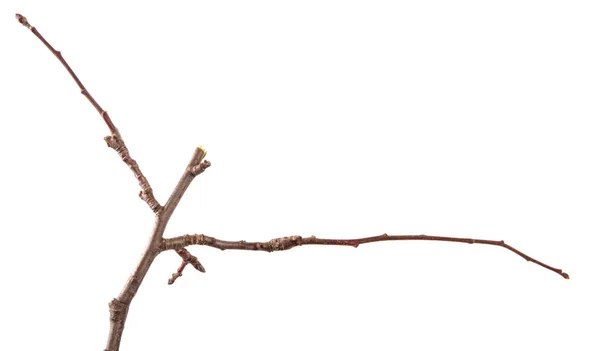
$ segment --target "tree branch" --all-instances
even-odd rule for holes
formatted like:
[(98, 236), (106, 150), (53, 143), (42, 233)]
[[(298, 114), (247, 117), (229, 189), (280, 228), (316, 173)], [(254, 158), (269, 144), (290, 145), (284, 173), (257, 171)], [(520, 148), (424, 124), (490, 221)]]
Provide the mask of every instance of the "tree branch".
[(203, 273), (206, 272), (204, 268), (197, 258), (190, 253), (187, 249), (183, 248), (175, 251), (182, 257), (182, 262), (177, 270), (168, 281), (169, 285), (173, 284), (177, 278), (182, 276), (182, 273), (187, 264), (191, 264), (195, 269)]
[[(128, 307), (136, 294), (152, 263), (156, 257), (161, 251), (160, 246), (163, 240), (163, 235), (169, 220), (174, 211), (185, 192), (195, 177), (191, 169), (201, 164), (203, 158), (206, 154), (205, 150), (198, 146), (195, 150), (181, 178), (164, 207), (157, 215), (155, 225), (148, 244), (144, 252), (140, 261), (133, 272), (116, 300)], [(125, 313), (123, 318), (117, 319), (112, 318), (112, 311), (111, 313), (111, 325), (107, 345), (105, 351), (118, 351), (127, 313)]]
[[(109, 147), (114, 149), (133, 172), (141, 187), (140, 198), (145, 201), (156, 214), (154, 228), (147, 246), (140, 261), (131, 275), (117, 299), (113, 299), (109, 304), (110, 320), (109, 334), (105, 351), (118, 351), (130, 305), (151, 265), (156, 256), (161, 252), (160, 247), (167, 224), (177, 205), (194, 178), (211, 165), (209, 161), (202, 161), (207, 152), (201, 147), (196, 148), (180, 180), (163, 208), (154, 197), (151, 186), (141, 171), (136, 161), (131, 157), (123, 139), (107, 113), (100, 106), (87, 90), (62, 56), (60, 52), (54, 49), (34, 27), (30, 25), (26, 18), (20, 14), (16, 14), (17, 21), (32, 31), (35, 36), (42, 41), (64, 66), (79, 87), (82, 93), (96, 109), (112, 133), (104, 139)], [(181, 271), (188, 263), (199, 269), (204, 269), (199, 261), (183, 248), (179, 252), (183, 255), (185, 264), (181, 267)]]
[(357, 247), (361, 244), (383, 241), (418, 240), (443, 241), (500, 246), (511, 251), (525, 259), (561, 275), (564, 279), (569, 279), (569, 275), (561, 270), (545, 264), (500, 241), (421, 235), (399, 235), (393, 236), (385, 234), (377, 236), (354, 239), (321, 239), (313, 236), (305, 238), (298, 236), (283, 237), (264, 242), (226, 241), (200, 234), (188, 235), (167, 239), (162, 238), (167, 224), (185, 192), (195, 177), (211, 166), (210, 161), (203, 160), (207, 152), (201, 147), (196, 148), (183, 174), (163, 208), (154, 197), (151, 186), (141, 171), (136, 161), (131, 157), (123, 139), (107, 113), (90, 94), (64, 59), (61, 53), (53, 48), (38, 31), (35, 27), (31, 26), (24, 16), (16, 14), (17, 20), (31, 31), (57, 58), (69, 73), (84, 95), (102, 117), (111, 132), (105, 139), (108, 146), (114, 149), (135, 175), (141, 187), (140, 198), (146, 202), (156, 215), (154, 228), (140, 261), (126, 283), (118, 297), (109, 303), (110, 319), (110, 330), (105, 351), (118, 351), (130, 305), (153, 261), (163, 251), (174, 250), (181, 256), (182, 262), (176, 273), (169, 280), (170, 285), (181, 275), (188, 263), (201, 272), (206, 271), (198, 259), (185, 248), (190, 245), (205, 245), (224, 250), (229, 249), (263, 251), (281, 251), (304, 245), (332, 245)]
[(28, 28), (57, 58), (69, 73), (80, 89), (81, 93), (87, 98), (101, 116), (111, 132), (111, 136), (104, 137), (107, 145), (115, 150), (132, 171), (137, 179), (142, 190), (139, 193), (140, 198), (147, 203), (154, 213), (158, 213), (162, 208), (160, 204), (154, 197), (152, 188), (140, 169), (136, 161), (130, 157), (129, 152), (118, 130), (110, 118), (107, 112), (101, 108), (101, 107), (88, 91), (63, 57), (60, 51), (55, 50), (52, 46), (39, 32), (35, 27), (31, 26), (26, 18), (20, 14), (16, 14), (17, 21)]
[(392, 235), (384, 234), (376, 236), (354, 239), (323, 239), (313, 236), (309, 237), (293, 236), (277, 238), (266, 242), (226, 241), (201, 234), (194, 234), (164, 239), (160, 246), (161, 251), (170, 250), (178, 250), (191, 245), (203, 245), (225, 250), (240, 250), (263, 251), (270, 252), (287, 250), (298, 246), (309, 245), (321, 245), (350, 246), (357, 247), (362, 244), (385, 241), (395, 241), (418, 240), (438, 241), (455, 242), (473, 244), (484, 244), (502, 247), (515, 253), (525, 259), (560, 275), (565, 279), (569, 279), (569, 275), (560, 269), (552, 267), (525, 254), (502, 241), (438, 236), (418, 235)]

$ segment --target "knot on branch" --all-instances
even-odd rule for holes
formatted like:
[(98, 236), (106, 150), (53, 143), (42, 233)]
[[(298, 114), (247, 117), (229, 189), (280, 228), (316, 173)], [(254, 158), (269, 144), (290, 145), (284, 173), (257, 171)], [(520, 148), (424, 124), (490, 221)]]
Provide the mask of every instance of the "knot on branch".
[(200, 164), (193, 166), (190, 170), (191, 174), (194, 176), (196, 176), (200, 174), (206, 170), (207, 168), (211, 166), (211, 165), (210, 161), (206, 160), (203, 160)]
[(162, 207), (154, 197), (152, 188), (147, 188), (142, 190), (141, 190), (138, 195), (145, 202), (149, 205), (151, 209), (154, 213), (158, 213), (162, 208)]
[(110, 321), (119, 323), (124, 321), (126, 317), (128, 309), (128, 306), (125, 304), (116, 299), (113, 299), (109, 304), (110, 317)]
[(120, 136), (120, 135), (115, 133), (110, 136), (106, 136), (104, 139), (108, 147), (109, 147), (113, 149), (125, 160), (125, 158), (129, 153), (127, 148), (123, 140)]
[(302, 236), (291, 236), (289, 237), (284, 237), (273, 239), (266, 243), (266, 247), (268, 251), (279, 251), (286, 250), (293, 247), (297, 246), (301, 244)]

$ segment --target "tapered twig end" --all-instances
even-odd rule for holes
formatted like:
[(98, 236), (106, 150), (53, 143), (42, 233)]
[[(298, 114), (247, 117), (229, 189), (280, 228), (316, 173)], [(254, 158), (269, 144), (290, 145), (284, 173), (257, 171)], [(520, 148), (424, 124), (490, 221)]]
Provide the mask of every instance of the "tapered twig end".
[(565, 272), (561, 272), (561, 274), (563, 277), (564, 278), (568, 280), (570, 279), (570, 276)]
[(24, 16), (18, 13), (15, 16), (18, 22), (20, 23), (29, 29), (31, 29), (31, 25), (28, 22), (27, 18)]

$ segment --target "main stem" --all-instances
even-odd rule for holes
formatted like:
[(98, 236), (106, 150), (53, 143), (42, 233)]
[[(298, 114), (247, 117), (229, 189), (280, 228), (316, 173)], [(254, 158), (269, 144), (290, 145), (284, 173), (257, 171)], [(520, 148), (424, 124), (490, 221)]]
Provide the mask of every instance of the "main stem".
[(156, 222), (149, 241), (140, 261), (134, 271), (131, 275), (117, 299), (113, 299), (109, 305), (110, 313), (110, 327), (108, 339), (105, 351), (118, 351), (129, 307), (152, 263), (156, 257), (161, 251), (161, 246), (163, 239), (163, 235), (170, 218), (182, 197), (194, 178), (192, 170), (194, 166), (200, 164), (205, 154), (203, 149), (197, 147), (185, 171), (164, 207), (156, 216)]
[(56, 50), (41, 34), (38, 30), (29, 23), (26, 17), (16, 13), (16, 20), (27, 28), (50, 50), (66, 69), (77, 85), (82, 93), (94, 107), (103, 119), (111, 132), (111, 136), (105, 138), (107, 145), (115, 150), (123, 160), (131, 169), (138, 180), (142, 189), (140, 196), (151, 208), (156, 213), (155, 225), (146, 248), (143, 253), (140, 261), (131, 275), (118, 297), (109, 303), (110, 319), (110, 326), (108, 339), (105, 351), (118, 351), (129, 307), (150, 267), (155, 258), (161, 251), (160, 246), (163, 240), (163, 235), (169, 220), (183, 195), (196, 175), (209, 166), (209, 162), (201, 163), (206, 153), (200, 146), (196, 149), (185, 171), (164, 207), (159, 204), (154, 197), (150, 185), (134, 160), (130, 157), (129, 152), (118, 130), (107, 113), (91, 95), (63, 57), (60, 51)]

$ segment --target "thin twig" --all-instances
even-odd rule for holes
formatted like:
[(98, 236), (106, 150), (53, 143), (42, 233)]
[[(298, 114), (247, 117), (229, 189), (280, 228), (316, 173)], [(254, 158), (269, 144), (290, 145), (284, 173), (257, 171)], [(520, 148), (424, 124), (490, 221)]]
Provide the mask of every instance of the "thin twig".
[(168, 281), (169, 286), (174, 283), (178, 277), (181, 277), (184, 269), (188, 265), (186, 264), (191, 264), (195, 269), (203, 273), (206, 272), (203, 266), (195, 256), (190, 253), (187, 249), (183, 248), (176, 251), (182, 259), (182, 262), (176, 272), (172, 274), (172, 277)]
[(362, 244), (385, 241), (396, 241), (419, 240), (438, 241), (455, 242), (473, 244), (484, 244), (502, 247), (515, 253), (525, 259), (560, 275), (565, 279), (569, 279), (569, 275), (560, 269), (552, 267), (525, 254), (502, 241), (438, 236), (418, 235), (392, 235), (384, 234), (376, 236), (354, 239), (323, 239), (313, 236), (309, 237), (293, 236), (277, 238), (266, 242), (227, 241), (200, 234), (194, 234), (164, 239), (160, 247), (163, 250), (179, 250), (190, 245), (203, 245), (225, 250), (240, 250), (263, 251), (270, 252), (287, 250), (298, 246), (307, 245), (321, 245), (350, 246), (357, 247)]
[(158, 201), (154, 197), (152, 188), (146, 178), (141, 171), (136, 161), (130, 157), (129, 152), (118, 130), (110, 118), (107, 112), (101, 108), (101, 107), (88, 91), (63, 57), (60, 51), (54, 49), (52, 45), (42, 36), (36, 28), (32, 26), (24, 16), (16, 13), (16, 20), (30, 30), (57, 58), (69, 73), (80, 89), (81, 93), (87, 98), (101, 116), (111, 132), (111, 136), (104, 137), (107, 145), (115, 150), (132, 171), (137, 179), (142, 190), (139, 194), (140, 198), (147, 203), (154, 213), (158, 213), (162, 207)]
[(199, 261), (199, 260), (186, 249), (184, 248), (175, 251), (180, 255), (180, 257), (184, 260), (182, 261), (191, 265), (197, 270), (203, 273), (207, 272), (206, 271), (202, 264)]
[(182, 276), (182, 273), (184, 269), (187, 265), (187, 262), (183, 261), (182, 262), (175, 273), (173, 273), (171, 278), (169, 278), (168, 283), (170, 285), (172, 285), (176, 280), (178, 278)]

